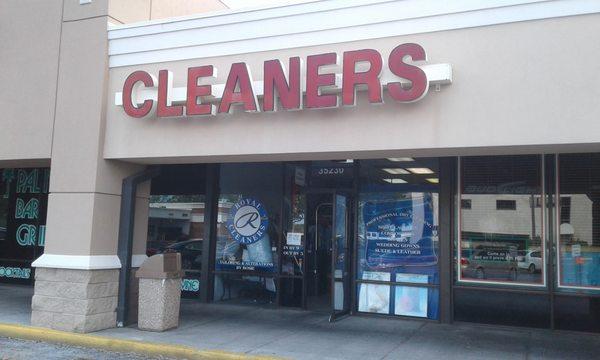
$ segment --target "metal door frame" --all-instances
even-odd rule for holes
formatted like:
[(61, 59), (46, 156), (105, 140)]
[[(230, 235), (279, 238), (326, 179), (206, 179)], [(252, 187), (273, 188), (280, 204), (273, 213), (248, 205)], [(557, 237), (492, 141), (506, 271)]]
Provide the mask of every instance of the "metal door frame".
[[(331, 286), (330, 290), (331, 314), (329, 318), (329, 322), (333, 322), (342, 317), (348, 315), (352, 312), (352, 300), (353, 286), (352, 278), (353, 274), (352, 269), (354, 244), (353, 243), (353, 229), (351, 228), (350, 213), (352, 210), (352, 192), (334, 190), (332, 194), (333, 200), (332, 244), (331, 265)], [(335, 286), (336, 280), (335, 276), (337, 256), (338, 252), (336, 237), (337, 219), (337, 196), (343, 196), (345, 200), (345, 212), (344, 216), (346, 239), (344, 266), (342, 273), (342, 284), (344, 285), (343, 292), (344, 297), (343, 304), (344, 309), (336, 312), (335, 305)]]
[[(346, 216), (348, 237), (348, 247), (347, 251), (350, 256), (347, 256), (348, 261), (353, 257), (354, 245), (354, 229), (350, 229), (348, 226), (349, 213), (352, 209), (351, 205), (354, 198), (354, 188), (343, 188), (335, 189), (319, 187), (305, 189), (304, 193), (307, 198), (307, 205), (308, 203), (308, 197), (312, 195), (331, 195), (331, 203), (333, 208), (332, 215), (333, 220), (332, 225), (333, 230), (335, 226), (335, 197), (338, 193), (347, 197), (347, 212)], [(307, 301), (308, 297), (307, 292), (308, 261), (305, 260), (303, 264), (302, 295), (302, 309), (309, 310), (307, 306)], [(348, 313), (352, 312), (352, 286), (353, 288), (352, 278), (350, 278), (350, 294), (349, 309)], [(333, 286), (330, 286), (329, 293), (331, 308), (333, 311), (334, 291)], [(308, 237), (306, 237), (305, 251), (306, 259), (308, 254)], [(349, 276), (352, 276), (353, 272), (352, 261), (349, 264)], [(305, 234), (308, 234), (308, 220), (305, 224)], [(332, 281), (334, 281), (334, 275), (332, 271)], [(335, 231), (332, 231), (332, 236), (335, 236)]]

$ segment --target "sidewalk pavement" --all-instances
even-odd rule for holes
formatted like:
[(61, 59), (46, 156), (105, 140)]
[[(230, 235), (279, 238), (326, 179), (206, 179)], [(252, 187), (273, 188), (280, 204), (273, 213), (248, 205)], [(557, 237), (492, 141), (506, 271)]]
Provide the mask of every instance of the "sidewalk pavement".
[[(295, 359), (484, 359), (595, 359), (600, 355), (600, 335), (520, 328), (496, 327), (468, 324), (441, 325), (437, 323), (375, 317), (351, 316), (330, 324), (326, 314), (290, 309), (276, 309), (219, 304), (201, 304), (192, 300), (182, 300), (180, 328), (161, 333), (139, 331), (134, 327), (109, 329), (93, 333), (99, 336), (124, 340), (135, 340), (153, 343), (165, 343), (188, 346), (200, 350), (216, 350), (253, 355), (263, 355)], [(28, 325), (32, 288), (0, 285), (0, 296), (4, 301), (4, 305), (0, 310), (0, 323), (12, 323)]]

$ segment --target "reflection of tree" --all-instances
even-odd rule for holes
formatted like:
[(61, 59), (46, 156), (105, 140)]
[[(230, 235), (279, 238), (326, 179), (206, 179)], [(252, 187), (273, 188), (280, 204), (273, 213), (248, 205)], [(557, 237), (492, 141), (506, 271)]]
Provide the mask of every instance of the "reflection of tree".
[(6, 227), (8, 216), (9, 218), (8, 201), (10, 194), (10, 187), (11, 183), (15, 178), (15, 173), (14, 169), (3, 169), (0, 185), (0, 194), (3, 194), (0, 197), (0, 227)]
[(8, 217), (8, 200), (1, 197), (0, 198), (0, 226), (2, 227), (6, 227), (6, 225)]
[(302, 223), (304, 219), (305, 215), (306, 201), (306, 196), (302, 194), (297, 194), (294, 199), (293, 202), (292, 215), (292, 219), (293, 223)]
[(10, 193), (10, 186), (11, 182), (15, 179), (15, 173), (14, 169), (4, 169), (2, 175), (2, 180), (5, 184), (6, 188), (5, 189), (4, 198), (8, 198)]
[(193, 203), (204, 202), (204, 195), (150, 195), (150, 203)]
[(219, 199), (219, 203), (227, 202), (232, 204), (235, 203), (243, 198), (243, 195), (241, 194), (220, 194)]

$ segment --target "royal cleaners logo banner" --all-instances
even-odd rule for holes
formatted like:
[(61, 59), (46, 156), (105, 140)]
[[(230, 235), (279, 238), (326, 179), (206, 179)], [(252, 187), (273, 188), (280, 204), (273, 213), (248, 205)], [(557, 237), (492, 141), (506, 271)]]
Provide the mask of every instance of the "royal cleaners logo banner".
[(261, 239), (265, 234), (268, 227), (268, 217), (265, 208), (262, 203), (254, 199), (248, 198), (244, 198), (235, 203), (231, 209), (227, 224), (227, 228), (232, 238), (238, 243), (246, 245), (255, 243)]
[(364, 215), (366, 238), (366, 263), (371, 268), (389, 268), (401, 266), (428, 266), (438, 263), (433, 241), (435, 237), (434, 212), (433, 200), (430, 194), (420, 194), (414, 193), (407, 199), (370, 201), (365, 203), (363, 217)]
[(215, 266), (216, 270), (255, 271), (271, 272), (275, 271), (271, 238), (268, 231), (269, 227), (269, 221), (267, 209), (258, 199), (243, 196), (232, 205), (226, 221), (226, 228), (228, 233), (226, 237), (220, 236), (217, 242), (217, 260)]

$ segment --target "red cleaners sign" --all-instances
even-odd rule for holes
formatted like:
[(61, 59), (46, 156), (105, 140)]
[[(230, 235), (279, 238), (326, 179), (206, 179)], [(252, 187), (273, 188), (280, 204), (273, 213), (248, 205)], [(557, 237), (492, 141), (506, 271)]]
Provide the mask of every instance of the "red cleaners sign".
[[(445, 84), (451, 82), (452, 75), (450, 64), (425, 65), (427, 57), (424, 49), (419, 44), (407, 43), (398, 46), (391, 51), (386, 62), (377, 50), (367, 49), (344, 52), (341, 63), (336, 52), (306, 56), (306, 69), (301, 57), (291, 57), (285, 65), (279, 60), (264, 61), (262, 81), (254, 81), (247, 65), (242, 62), (231, 64), (225, 85), (213, 85), (217, 71), (214, 66), (210, 65), (189, 68), (187, 74), (187, 87), (175, 89), (172, 85), (172, 72), (160, 69), (157, 79), (146, 71), (135, 71), (128, 76), (123, 85), (123, 91), (115, 95), (115, 105), (121, 105), (129, 116), (139, 118), (148, 116), (155, 107), (157, 117), (169, 117), (215, 115), (219, 113), (230, 113), (235, 105), (247, 112), (270, 112), (278, 110), (278, 104), (284, 110), (331, 108), (342, 106), (352, 106), (356, 104), (357, 91), (366, 91), (369, 103), (383, 103), (383, 92), (385, 88), (393, 100), (400, 102), (412, 102), (420, 100), (427, 94), (430, 84)], [(341, 75), (335, 72), (341, 65)], [(262, 97), (262, 107), (258, 102)]]

